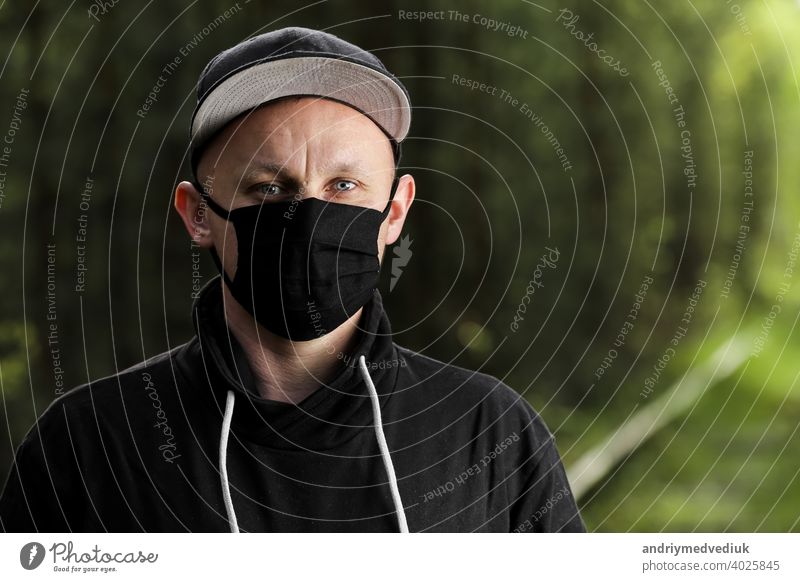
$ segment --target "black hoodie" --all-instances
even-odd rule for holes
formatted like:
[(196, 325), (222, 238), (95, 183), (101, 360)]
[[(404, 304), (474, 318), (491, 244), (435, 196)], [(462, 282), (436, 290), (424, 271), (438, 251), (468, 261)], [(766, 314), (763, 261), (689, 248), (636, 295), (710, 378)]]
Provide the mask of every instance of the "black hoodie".
[[(244, 353), (225, 324), (219, 276), (205, 286), (192, 309), (197, 333), (189, 342), (114, 375), (71, 390), (48, 406), (19, 447), (0, 502), (0, 530), (10, 532), (231, 531), (234, 520), (246, 532), (397, 532), (404, 515), (410, 531), (469, 532), (585, 531), (550, 431), (526, 401), (496, 378), (441, 362), (395, 345), (378, 290), (362, 312), (360, 337), (353, 354), (342, 357), (339, 375), (296, 405), (258, 397)], [(377, 424), (366, 380), (375, 384), (382, 423)], [(378, 445), (382, 434), (388, 447), (384, 458)], [(229, 431), (223, 423), (226, 407), (231, 415)], [(400, 498), (394, 501), (392, 486), (396, 486)]]

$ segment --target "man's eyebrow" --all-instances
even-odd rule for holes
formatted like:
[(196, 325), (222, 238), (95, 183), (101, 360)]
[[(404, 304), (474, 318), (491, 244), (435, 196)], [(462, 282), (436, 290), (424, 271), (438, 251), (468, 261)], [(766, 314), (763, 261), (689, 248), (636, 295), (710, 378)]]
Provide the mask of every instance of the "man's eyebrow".
[(246, 172), (245, 177), (249, 178), (260, 175), (264, 173), (269, 173), (277, 175), (287, 173), (286, 169), (284, 165), (272, 162), (254, 162), (251, 166), (247, 173)]
[(368, 174), (369, 173), (362, 163), (350, 161), (342, 161), (340, 162), (335, 162), (329, 165), (324, 166), (325, 170), (336, 173), (341, 173), (345, 174), (354, 173)]
[(254, 162), (243, 177), (242, 183), (250, 183), (258, 181), (264, 174), (270, 174), (282, 180), (292, 189), (299, 189), (300, 185), (299, 181), (291, 175), (288, 175), (285, 165), (274, 162)]
[[(285, 165), (275, 162), (266, 162), (254, 162), (245, 176), (248, 179), (252, 180), (266, 173), (272, 174), (281, 178), (291, 183), (298, 183), (297, 179), (289, 173)], [(351, 174), (355, 173), (364, 175), (371, 173), (361, 162), (344, 160), (323, 165), (323, 170), (332, 173)]]

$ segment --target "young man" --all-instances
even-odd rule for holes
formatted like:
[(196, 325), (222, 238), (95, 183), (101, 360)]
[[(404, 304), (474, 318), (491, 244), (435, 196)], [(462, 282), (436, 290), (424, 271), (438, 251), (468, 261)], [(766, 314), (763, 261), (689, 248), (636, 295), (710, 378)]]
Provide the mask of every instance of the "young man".
[(527, 402), (498, 379), (441, 362), (396, 345), (376, 286), (384, 247), (398, 239), (416, 192), (412, 175), (396, 176), (400, 143), (408, 133), (411, 111), (407, 91), (375, 56), (332, 35), (304, 28), (288, 28), (254, 37), (216, 56), (201, 73), (191, 131), (193, 180), (178, 184), (174, 204), (196, 244), (208, 249), (222, 275), (206, 284), (192, 308), (197, 334), (189, 342), (112, 376), (75, 389), (53, 402), (22, 442), (0, 503), (0, 526), (6, 531), (278, 531), (287, 532), (380, 531), (585, 531), (551, 434)]

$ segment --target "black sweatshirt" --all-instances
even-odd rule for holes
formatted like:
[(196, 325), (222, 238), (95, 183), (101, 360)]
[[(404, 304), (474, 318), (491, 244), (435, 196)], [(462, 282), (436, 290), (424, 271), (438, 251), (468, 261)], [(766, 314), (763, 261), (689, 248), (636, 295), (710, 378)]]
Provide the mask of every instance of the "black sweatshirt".
[[(395, 345), (378, 290), (362, 312), (360, 337), (353, 354), (341, 357), (338, 375), (296, 405), (263, 399), (257, 394), (245, 355), (225, 323), (219, 276), (206, 285), (192, 308), (197, 333), (189, 342), (114, 375), (71, 390), (50, 404), (20, 445), (0, 502), (0, 530), (11, 532), (82, 532), (231, 531), (220, 468), (224, 458), (231, 505), (241, 532), (398, 532), (399, 514), (405, 513), (409, 531), (473, 532), (585, 531), (550, 431), (526, 401), (496, 378), (444, 363)], [(377, 391), (383, 430), (403, 509), (396, 512), (387, 462), (381, 455), (365, 376), (367, 372)], [(228, 393), (234, 399), (229, 432), (222, 429)], [(221, 455), (221, 436), (229, 437)], [(365, 369), (357, 363), (364, 354)]]

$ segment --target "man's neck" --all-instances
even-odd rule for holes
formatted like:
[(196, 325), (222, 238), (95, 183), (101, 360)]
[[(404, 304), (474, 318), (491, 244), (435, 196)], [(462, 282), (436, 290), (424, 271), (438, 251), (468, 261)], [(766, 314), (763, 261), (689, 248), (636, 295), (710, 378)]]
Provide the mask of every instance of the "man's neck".
[(359, 321), (363, 308), (358, 310), (351, 318), (334, 330), (319, 338), (303, 342), (293, 342), (272, 333), (256, 323), (253, 318), (232, 296), (226, 285), (221, 282), (223, 289), (223, 302), (228, 326), (243, 349), (254, 376), (259, 394), (266, 399), (298, 404), (325, 383), (333, 379), (345, 360), (342, 356), (351, 352), (357, 340)]

